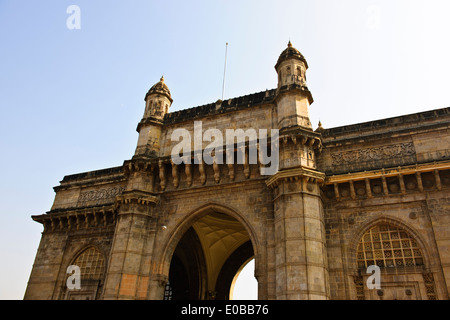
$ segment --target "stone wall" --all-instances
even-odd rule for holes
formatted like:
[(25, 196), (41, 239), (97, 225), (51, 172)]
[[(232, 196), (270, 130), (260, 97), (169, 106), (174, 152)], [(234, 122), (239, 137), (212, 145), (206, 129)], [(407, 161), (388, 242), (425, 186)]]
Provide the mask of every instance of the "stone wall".
[[(259, 294), (261, 299), (334, 299), (387, 298), (448, 299), (450, 279), (450, 199), (449, 108), (348, 126), (307, 132), (293, 129), (285, 130), (280, 138), (281, 171), (273, 176), (261, 176), (259, 164), (210, 165), (174, 166), (168, 158), (171, 149), (170, 134), (175, 128), (187, 128), (192, 134), (193, 120), (202, 120), (204, 130), (212, 127), (220, 129), (273, 128), (278, 125), (273, 90), (257, 94), (166, 115), (159, 158), (128, 160), (118, 167), (66, 176), (55, 189), (55, 200), (50, 211), (32, 218), (43, 225), (44, 230), (26, 292), (25, 299), (66, 299), (68, 294), (65, 285), (67, 267), (81, 251), (90, 246), (97, 248), (105, 258), (106, 267), (96, 298), (109, 299), (160, 299), (168, 278), (171, 255), (183, 234), (200, 218), (214, 211), (225, 213), (240, 221), (249, 233), (255, 255)], [(387, 289), (381, 294), (363, 287), (368, 274), (362, 274), (356, 263), (357, 243), (368, 229), (380, 222), (389, 223), (404, 230), (421, 245), (425, 257), (425, 264), (412, 270), (384, 272), (382, 276)]]

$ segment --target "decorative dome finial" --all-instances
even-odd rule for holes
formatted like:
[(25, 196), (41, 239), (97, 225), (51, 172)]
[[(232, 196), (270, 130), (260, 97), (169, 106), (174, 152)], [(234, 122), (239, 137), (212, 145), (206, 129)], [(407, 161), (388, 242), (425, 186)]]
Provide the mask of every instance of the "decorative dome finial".
[(319, 132), (325, 131), (325, 130), (322, 125), (321, 121), (319, 119), (318, 128), (314, 131)]
[(147, 100), (147, 97), (151, 94), (162, 94), (166, 95), (169, 99), (172, 104), (172, 100), (169, 88), (167, 86), (164, 82), (164, 76), (162, 76), (159, 82), (152, 86), (145, 96), (144, 100)]
[(295, 48), (293, 46), (290, 40), (289, 41), (286, 49), (283, 50), (279, 57), (276, 66), (275, 64), (275, 69), (278, 69), (278, 67), (283, 61), (294, 58), (295, 59), (303, 61), (307, 70), (308, 66), (306, 60), (302, 54)]

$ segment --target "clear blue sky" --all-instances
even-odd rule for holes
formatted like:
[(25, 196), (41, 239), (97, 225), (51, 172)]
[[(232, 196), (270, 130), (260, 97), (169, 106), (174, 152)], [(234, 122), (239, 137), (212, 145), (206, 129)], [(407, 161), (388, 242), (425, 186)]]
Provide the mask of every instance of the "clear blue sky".
[[(225, 99), (275, 88), (277, 79), (274, 66), (279, 55), (290, 39), (294, 46), (304, 54), (308, 62), (307, 80), (315, 101), (309, 110), (314, 127), (319, 120), (327, 128), (450, 106), (450, 45), (448, 40), (450, 28), (450, 2), (446, 0), (397, 0), (381, 1), (353, 0), (201, 1), (120, 1), (44, 0), (38, 1), (0, 0), (0, 138), (2, 178), (0, 182), (1, 209), (0, 214), (0, 299), (22, 299), (40, 239), (42, 226), (32, 221), (30, 216), (50, 210), (54, 196), (53, 189), (65, 175), (121, 165), (133, 155), (137, 140), (136, 126), (143, 114), (145, 93), (163, 74), (174, 99), (171, 112), (213, 102), (221, 97), (225, 48), (225, 43), (229, 42), (225, 91)], [(81, 30), (68, 30), (66, 9), (73, 3), (81, 8)]]

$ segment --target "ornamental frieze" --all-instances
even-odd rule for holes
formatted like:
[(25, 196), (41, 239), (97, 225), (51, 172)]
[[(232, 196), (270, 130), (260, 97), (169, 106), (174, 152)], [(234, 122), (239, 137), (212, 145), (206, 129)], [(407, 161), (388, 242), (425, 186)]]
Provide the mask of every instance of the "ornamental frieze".
[(90, 201), (107, 200), (111, 200), (115, 199), (116, 196), (120, 194), (124, 191), (124, 187), (118, 186), (114, 187), (88, 191), (80, 194), (80, 196), (78, 200), (78, 203), (88, 202)]
[(395, 145), (383, 146), (371, 148), (349, 151), (341, 153), (336, 153), (331, 155), (333, 165), (342, 165), (372, 161), (386, 160), (391, 158), (395, 158), (415, 155), (415, 151), (414, 146), (412, 142), (407, 142), (409, 143), (404, 143)]

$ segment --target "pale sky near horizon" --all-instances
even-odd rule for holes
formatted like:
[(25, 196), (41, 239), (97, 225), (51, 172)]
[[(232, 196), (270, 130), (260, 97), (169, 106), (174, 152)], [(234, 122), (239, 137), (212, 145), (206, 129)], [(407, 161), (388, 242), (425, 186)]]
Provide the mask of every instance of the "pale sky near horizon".
[[(307, 81), (315, 101), (310, 108), (310, 117), (315, 129), (319, 119), (325, 128), (334, 127), (446, 107), (450, 105), (449, 75), (450, 71), (450, 0), (290, 0), (166, 1), (44, 0), (40, 1), (0, 0), (0, 138), (2, 177), (0, 184), (1, 209), (0, 216), (0, 299), (22, 299), (24, 294), (41, 236), (42, 226), (31, 219), (31, 215), (40, 215), (50, 210), (54, 197), (53, 189), (65, 175), (118, 166), (132, 157), (137, 141), (136, 127), (143, 114), (145, 93), (163, 75), (174, 100), (171, 112), (214, 102), (221, 97), (226, 41), (228, 49), (224, 99), (236, 97), (275, 88), (277, 79), (274, 65), (289, 41), (303, 54), (308, 62)], [(81, 30), (68, 30), (66, 23), (68, 6), (74, 4), (80, 7)]]

